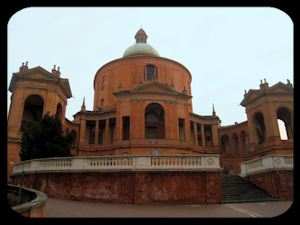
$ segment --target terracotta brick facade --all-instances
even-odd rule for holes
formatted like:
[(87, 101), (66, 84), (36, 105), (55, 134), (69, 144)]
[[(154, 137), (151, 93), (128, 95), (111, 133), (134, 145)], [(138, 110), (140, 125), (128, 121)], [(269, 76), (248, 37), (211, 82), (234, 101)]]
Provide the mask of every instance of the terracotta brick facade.
[(293, 201), (294, 199), (294, 172), (292, 171), (274, 171), (270, 172), (264, 173), (248, 176), (246, 179), (257, 185), (265, 190), (271, 195), (277, 198), (279, 198), (283, 200)]
[[(222, 198), (220, 172), (144, 172), (140, 173), (136, 172), (112, 173), (90, 173), (45, 173), (26, 175), (24, 177), (24, 186), (42, 191), (49, 197), (53, 197), (63, 199), (112, 203), (135, 204), (212, 204), (219, 203)], [(20, 181), (20, 176), (13, 176), (11, 182), (15, 185), (19, 185)]]
[[(261, 84), (258, 90), (250, 89), (241, 103), (246, 109), (248, 120), (239, 124), (228, 126), (220, 126), (221, 121), (213, 109), (212, 115), (199, 115), (193, 112), (191, 90), (192, 76), (186, 67), (176, 61), (161, 57), (156, 52), (147, 42), (147, 36), (143, 30), (139, 30), (137, 37), (145, 37), (131, 47), (131, 53), (104, 65), (96, 72), (94, 82), (94, 102), (93, 111), (87, 111), (83, 102), (81, 110), (74, 114), (74, 121), (69, 121), (65, 116), (67, 101), (72, 95), (68, 80), (60, 77), (59, 69), (54, 68), (49, 72), (39, 66), (29, 69), (27, 63), (22, 65), (19, 72), (13, 74), (9, 89), (12, 93), (9, 115), (7, 125), (8, 177), (13, 172), (13, 164), (20, 162), (19, 153), (21, 145), (22, 127), (32, 120), (38, 120), (49, 111), (50, 115), (57, 114), (61, 117), (65, 133), (72, 132), (77, 136), (71, 147), (71, 153), (75, 156), (120, 155), (189, 154), (221, 154), (220, 163), (226, 173), (240, 173), (239, 163), (268, 154), (278, 154), (293, 155), (293, 133), (294, 129), (293, 94), (293, 87), (288, 79), (287, 85), (279, 82), (271, 87), (265, 82)], [(280, 140), (277, 119), (281, 119), (285, 122), (289, 140)], [(207, 179), (210, 183), (210, 176), (199, 177), (195, 180)], [(148, 174), (146, 179), (162, 179)], [(143, 51), (138, 51), (137, 45), (144, 47)]]

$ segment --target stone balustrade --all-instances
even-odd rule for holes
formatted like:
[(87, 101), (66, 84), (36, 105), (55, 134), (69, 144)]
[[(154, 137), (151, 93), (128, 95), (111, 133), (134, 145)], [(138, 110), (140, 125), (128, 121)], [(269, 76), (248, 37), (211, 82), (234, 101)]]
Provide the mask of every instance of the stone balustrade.
[(277, 170), (293, 170), (293, 164), (294, 166), (293, 159), (294, 157), (290, 155), (269, 155), (261, 157), (260, 158), (240, 163), (241, 168), (241, 172), (240, 176), (245, 177), (251, 175)]
[(28, 173), (45, 172), (54, 172), (99, 171), (112, 172), (129, 170), (136, 171), (163, 171), (161, 170), (171, 171), (221, 171), (219, 160), (220, 155), (210, 154), (203, 155), (141, 155), (119, 156), (96, 156), (49, 158), (37, 159), (21, 162), (14, 165), (14, 174), (22, 172), (23, 164), (24, 166), (24, 171)]

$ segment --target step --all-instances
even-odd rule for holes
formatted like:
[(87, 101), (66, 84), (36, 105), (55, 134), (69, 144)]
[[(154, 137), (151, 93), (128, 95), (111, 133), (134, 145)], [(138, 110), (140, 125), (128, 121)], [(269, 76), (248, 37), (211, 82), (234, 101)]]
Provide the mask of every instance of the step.
[(222, 181), (223, 201), (222, 199), (221, 203), (232, 203), (253, 202), (278, 201), (281, 199), (277, 199), (268, 194), (267, 192), (258, 186), (252, 183), (241, 178), (240, 176), (236, 175), (222, 175), (221, 177)]
[(247, 193), (253, 193), (262, 194), (264, 193), (269, 194), (262, 190), (255, 190), (257, 191), (251, 190), (223, 190), (223, 195), (226, 194), (236, 193), (236, 194), (240, 193), (238, 194)]
[(243, 196), (223, 196), (224, 201), (226, 199), (261, 199), (259, 198), (266, 199), (274, 199), (273, 197), (269, 196), (258, 196), (247, 195)]
[(223, 193), (223, 196), (267, 196), (269, 197), (270, 195), (266, 193), (257, 193), (250, 192), (246, 193)]
[(250, 199), (246, 200), (228, 200), (219, 202), (222, 204), (235, 203), (239, 203), (254, 202), (269, 202), (278, 201), (282, 201), (278, 199), (262, 199), (258, 200), (254, 199)]
[(234, 190), (241, 190), (239, 189), (248, 190), (261, 190), (261, 188), (253, 186), (252, 187), (250, 186), (241, 186), (237, 187), (231, 186), (222, 186), (223, 189)]
[(238, 197), (234, 198), (226, 198), (224, 197), (222, 201), (237, 200), (251, 200), (255, 201), (253, 200), (259, 201), (261, 200), (280, 201), (280, 199), (278, 199), (270, 197), (263, 197), (257, 198), (257, 197), (255, 198), (251, 197), (245, 198), (247, 197), (243, 198), (239, 197), (238, 199)]

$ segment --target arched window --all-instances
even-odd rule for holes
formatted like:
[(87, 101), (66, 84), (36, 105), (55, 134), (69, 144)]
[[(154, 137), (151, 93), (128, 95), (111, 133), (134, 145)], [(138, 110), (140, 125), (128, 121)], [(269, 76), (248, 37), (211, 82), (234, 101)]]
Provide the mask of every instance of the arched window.
[(76, 147), (77, 132), (74, 130), (72, 130), (71, 133), (73, 137), (71, 145), (71, 149), (75, 149)]
[(23, 132), (28, 128), (30, 122), (35, 121), (37, 122), (41, 120), (42, 118), (44, 101), (43, 100), (39, 95), (30, 95), (25, 101), (23, 113), (22, 118), (21, 126), (20, 131)]
[(291, 123), (291, 116), (287, 108), (283, 107), (280, 107), (277, 111), (277, 116), (278, 120), (277, 120), (281, 137), (282, 140), (291, 139), (293, 139), (293, 135)]
[(60, 103), (58, 103), (56, 113), (56, 114), (62, 121), (62, 107)]
[(247, 136), (245, 131), (243, 131), (241, 132), (242, 142), (243, 150), (248, 150), (248, 143)]
[(265, 143), (266, 141), (266, 131), (265, 127), (264, 118), (262, 114), (263, 113), (258, 112), (254, 115), (255, 121), (255, 128), (257, 136), (258, 144)]
[(230, 144), (228, 135), (224, 134), (221, 138), (221, 142), (222, 152), (229, 153), (230, 153)]
[(164, 118), (164, 110), (162, 106), (156, 103), (152, 103), (148, 105), (145, 110), (145, 135), (146, 139), (165, 139), (165, 135)]
[(236, 133), (234, 133), (233, 137), (235, 145), (235, 149), (237, 153), (239, 151), (239, 147), (238, 138)]
[(155, 66), (151, 65), (147, 65), (146, 67), (145, 65), (144, 74), (144, 80), (147, 81), (157, 80), (157, 68)]

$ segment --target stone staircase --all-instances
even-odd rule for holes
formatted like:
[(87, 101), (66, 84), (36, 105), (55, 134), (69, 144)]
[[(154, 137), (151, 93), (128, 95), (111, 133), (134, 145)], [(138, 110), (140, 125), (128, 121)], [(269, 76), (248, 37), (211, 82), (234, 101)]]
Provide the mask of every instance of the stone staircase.
[(268, 194), (267, 192), (256, 185), (250, 182), (245, 180), (238, 175), (221, 175), (222, 183), (223, 199), (220, 203), (235, 203), (256, 202), (282, 201), (279, 199), (277, 199)]

